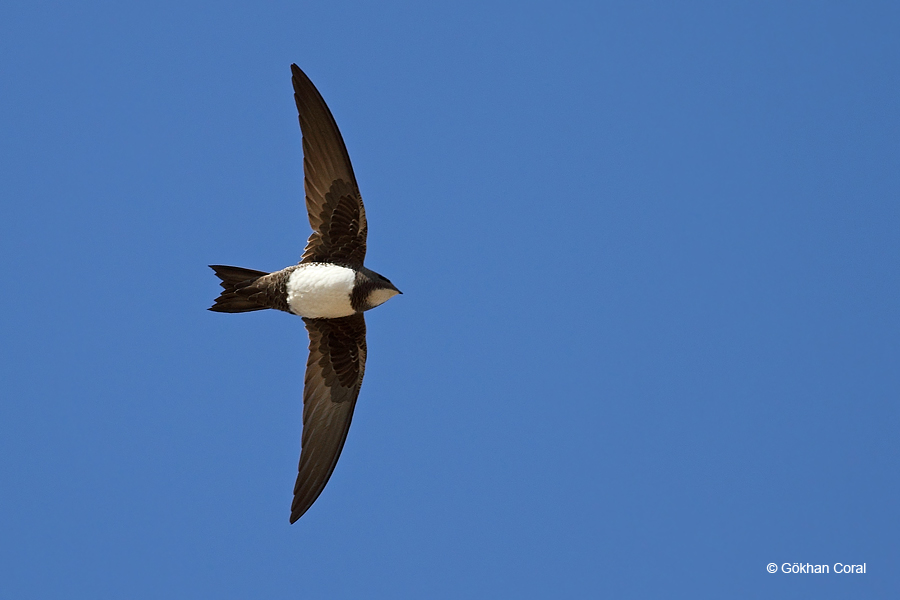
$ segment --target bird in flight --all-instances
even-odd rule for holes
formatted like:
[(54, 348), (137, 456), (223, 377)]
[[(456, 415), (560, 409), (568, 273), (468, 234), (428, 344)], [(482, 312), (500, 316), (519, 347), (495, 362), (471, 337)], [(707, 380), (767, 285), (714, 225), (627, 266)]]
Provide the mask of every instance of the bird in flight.
[(363, 203), (344, 142), (334, 119), (322, 97), (305, 73), (294, 64), (290, 69), (302, 136), (305, 198), (312, 233), (299, 263), (271, 273), (230, 266), (210, 265), (220, 279), (223, 290), (209, 311), (232, 313), (276, 309), (303, 317), (310, 340), (303, 395), (303, 426), (299, 467), (289, 521), (293, 524), (308, 510), (322, 492), (334, 469), (346, 439), (363, 378), (366, 356), (365, 323), (363, 313), (401, 293), (389, 280), (365, 267), (367, 224)]

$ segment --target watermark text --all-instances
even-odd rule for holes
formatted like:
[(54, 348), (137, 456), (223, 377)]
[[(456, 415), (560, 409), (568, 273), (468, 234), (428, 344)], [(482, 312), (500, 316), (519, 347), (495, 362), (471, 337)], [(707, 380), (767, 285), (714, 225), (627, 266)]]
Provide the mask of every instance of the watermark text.
[(779, 571), (788, 574), (803, 574), (812, 573), (816, 574), (827, 573), (866, 573), (866, 563), (858, 564), (846, 564), (838, 562), (832, 565), (824, 564), (796, 563), (782, 563), (780, 566), (775, 563), (769, 563), (766, 568), (769, 573), (775, 573)]

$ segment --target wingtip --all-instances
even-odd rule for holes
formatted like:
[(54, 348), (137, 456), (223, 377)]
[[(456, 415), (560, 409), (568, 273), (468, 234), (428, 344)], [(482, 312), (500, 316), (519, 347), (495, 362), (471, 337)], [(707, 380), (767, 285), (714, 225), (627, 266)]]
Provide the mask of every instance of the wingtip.
[(298, 110), (300, 110), (300, 94), (301, 94), (306, 81), (310, 80), (301, 69), (294, 63), (291, 66), (292, 78), (291, 78), (295, 96), (295, 99), (298, 103)]
[(306, 511), (309, 507), (303, 510), (299, 510), (292, 507), (290, 518), (290, 524), (294, 524), (296, 522), (304, 515)]

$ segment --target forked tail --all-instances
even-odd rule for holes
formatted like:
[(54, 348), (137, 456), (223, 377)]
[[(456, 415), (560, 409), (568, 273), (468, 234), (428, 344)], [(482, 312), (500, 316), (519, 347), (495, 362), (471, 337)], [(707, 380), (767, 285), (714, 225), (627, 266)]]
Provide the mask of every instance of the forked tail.
[(261, 277), (270, 274), (266, 272), (237, 267), (220, 265), (209, 265), (221, 280), (220, 284), (224, 289), (209, 310), (219, 312), (233, 313), (254, 311), (269, 308), (256, 300), (253, 296), (257, 296), (259, 291), (253, 284)]

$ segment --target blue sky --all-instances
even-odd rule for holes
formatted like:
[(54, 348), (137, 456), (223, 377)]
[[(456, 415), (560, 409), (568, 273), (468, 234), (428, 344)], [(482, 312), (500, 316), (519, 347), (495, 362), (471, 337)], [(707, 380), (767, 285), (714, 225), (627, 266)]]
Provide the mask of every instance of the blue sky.
[[(12, 598), (896, 598), (900, 585), (898, 562), (900, 298), (900, 10), (891, 2), (502, 3), (326, 2), (12, 2), (0, 6), (0, 254), (4, 275), (0, 357), (0, 596)], [(389, 277), (405, 294), (368, 314), (370, 361), (344, 455), (322, 497), (295, 526), (287, 525), (300, 439), (301, 391), (307, 341), (301, 320), (282, 313), (218, 314), (205, 311), (219, 291), (211, 262), (273, 271), (298, 261), (309, 232), (303, 205), (300, 136), (289, 82), (292, 61), (309, 73), (335, 114), (352, 157), (369, 216), (368, 266)], [(768, 574), (771, 563), (867, 563), (866, 575)]]

